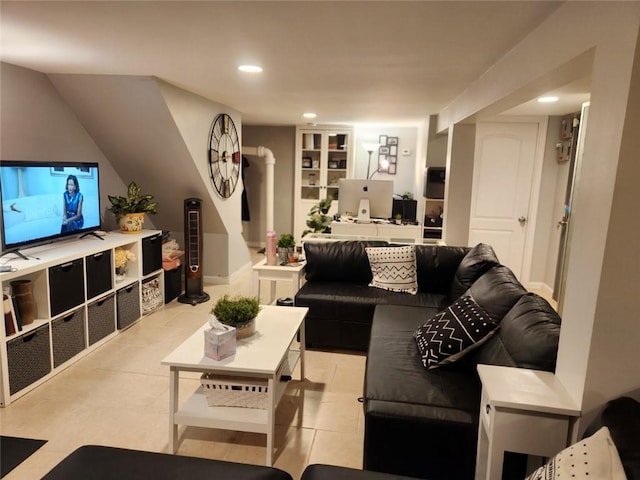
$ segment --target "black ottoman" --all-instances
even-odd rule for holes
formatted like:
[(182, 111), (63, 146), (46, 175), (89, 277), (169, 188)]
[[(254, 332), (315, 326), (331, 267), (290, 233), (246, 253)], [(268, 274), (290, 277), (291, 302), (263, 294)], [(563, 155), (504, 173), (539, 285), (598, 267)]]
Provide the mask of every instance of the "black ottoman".
[(289, 474), (276, 468), (236, 463), (200, 458), (149, 452), (101, 446), (83, 446), (73, 452), (51, 470), (43, 479), (50, 480), (72, 480), (77, 479), (108, 480), (138, 480), (147, 478), (157, 480), (172, 479), (205, 480), (226, 479), (243, 480), (293, 480)]
[(386, 473), (363, 470), (358, 470), (344, 467), (340, 467), (328, 465), (313, 464), (306, 467), (300, 480), (418, 480), (413, 477), (409, 477)]

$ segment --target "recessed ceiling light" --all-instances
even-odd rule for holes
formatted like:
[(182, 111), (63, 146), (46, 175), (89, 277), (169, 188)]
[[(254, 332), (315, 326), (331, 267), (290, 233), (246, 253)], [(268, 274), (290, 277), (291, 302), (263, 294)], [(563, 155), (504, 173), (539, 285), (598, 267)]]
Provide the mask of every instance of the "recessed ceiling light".
[(555, 102), (559, 100), (559, 98), (555, 96), (544, 96), (546, 97), (541, 97), (536, 100), (540, 103), (551, 103)]
[(310, 112), (306, 112), (308, 113), (304, 113), (303, 116), (305, 118), (311, 119), (312, 118), (316, 118), (317, 116), (317, 114)]
[(264, 70), (261, 67), (253, 65), (242, 65), (238, 67), (238, 70), (248, 73), (260, 73)]

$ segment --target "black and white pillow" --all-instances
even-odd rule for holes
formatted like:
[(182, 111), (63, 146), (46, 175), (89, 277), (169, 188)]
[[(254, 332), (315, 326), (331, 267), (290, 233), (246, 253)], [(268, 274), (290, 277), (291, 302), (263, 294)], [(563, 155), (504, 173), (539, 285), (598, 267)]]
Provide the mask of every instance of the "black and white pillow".
[(457, 360), (486, 341), (494, 333), (498, 326), (484, 310), (469, 296), (464, 296), (426, 322), (416, 330), (414, 334), (424, 368), (431, 369)]
[(399, 247), (367, 247), (366, 251), (369, 261), (373, 278), (369, 286), (375, 287), (397, 292), (403, 292), (412, 294), (416, 294), (418, 289), (415, 249), (414, 245)]
[(526, 480), (561, 480), (584, 479), (623, 480), (627, 478), (616, 447), (611, 437), (608, 427), (604, 426), (593, 435), (574, 444), (561, 451), (546, 464), (532, 473)]

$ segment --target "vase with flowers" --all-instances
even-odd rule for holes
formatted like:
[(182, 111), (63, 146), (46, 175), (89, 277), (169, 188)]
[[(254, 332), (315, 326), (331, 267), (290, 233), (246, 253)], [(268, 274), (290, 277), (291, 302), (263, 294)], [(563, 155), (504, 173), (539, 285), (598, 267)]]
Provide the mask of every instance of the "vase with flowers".
[(116, 282), (122, 282), (126, 277), (128, 269), (128, 261), (135, 261), (135, 254), (131, 251), (125, 248), (117, 247), (115, 250), (115, 256), (114, 260), (115, 268), (115, 274)]

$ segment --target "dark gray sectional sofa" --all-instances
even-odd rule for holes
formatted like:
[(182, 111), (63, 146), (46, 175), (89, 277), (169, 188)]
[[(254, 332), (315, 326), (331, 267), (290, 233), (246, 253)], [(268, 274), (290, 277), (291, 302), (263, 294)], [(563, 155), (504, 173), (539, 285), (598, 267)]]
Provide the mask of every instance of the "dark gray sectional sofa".
[[(378, 243), (352, 241), (328, 243), (304, 243), (307, 260), (307, 282), (296, 295), (296, 305), (310, 307), (306, 321), (307, 347), (367, 349), (364, 394), (365, 428), (364, 453), (364, 469), (422, 478), (426, 471), (431, 479), (471, 479), (474, 475), (481, 387), (475, 367), (480, 363), (554, 371), (560, 330), (560, 318), (546, 300), (527, 291), (508, 268), (500, 264), (490, 246), (481, 244), (472, 248), (428, 245), (416, 245), (418, 295), (413, 295), (368, 287), (371, 275), (365, 248), (369, 246), (384, 246)], [(492, 337), (470, 353), (452, 364), (428, 370), (423, 366), (413, 334), (418, 327), (463, 295), (470, 295), (500, 327)]]

